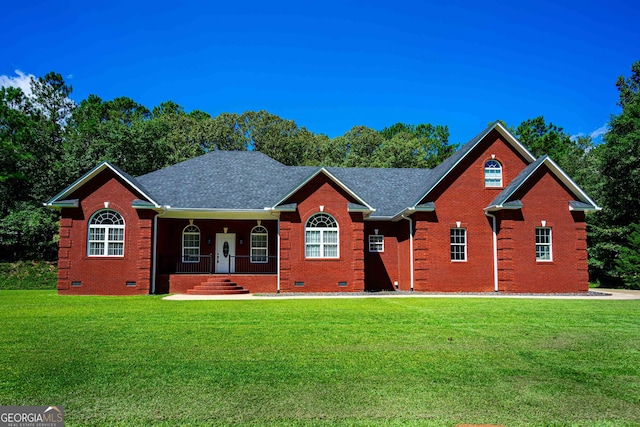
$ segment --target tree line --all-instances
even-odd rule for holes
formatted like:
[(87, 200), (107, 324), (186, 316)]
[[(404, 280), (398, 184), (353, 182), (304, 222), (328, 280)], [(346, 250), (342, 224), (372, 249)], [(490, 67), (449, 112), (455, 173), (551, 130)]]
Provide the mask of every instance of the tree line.
[[(125, 96), (106, 101), (95, 95), (90, 95), (77, 104), (70, 100), (72, 89), (58, 73), (51, 72), (42, 77), (32, 78), (30, 95), (15, 87), (0, 87), (0, 260), (56, 260), (58, 212), (43, 207), (43, 203), (103, 160), (108, 160), (135, 177), (214, 150), (254, 150), (262, 152), (287, 165), (313, 165), (355, 167), (387, 167), (432, 168), (454, 153), (459, 144), (449, 142), (449, 131), (446, 125), (396, 123), (380, 131), (357, 125), (343, 135), (332, 138), (312, 131), (266, 111), (249, 111), (242, 113), (223, 113), (214, 117), (203, 111), (185, 112), (183, 107), (171, 101), (164, 102), (150, 109)], [(640, 61), (632, 64), (630, 77), (620, 77), (616, 83), (619, 92), (621, 113), (611, 117), (603, 143), (595, 145), (590, 136), (572, 137), (560, 127), (546, 122), (543, 116), (526, 120), (515, 127), (502, 122), (536, 157), (547, 153), (589, 194), (603, 207), (602, 211), (588, 216), (588, 230), (591, 279), (610, 285), (624, 285), (640, 288), (640, 210), (635, 206), (640, 197), (640, 95)]]

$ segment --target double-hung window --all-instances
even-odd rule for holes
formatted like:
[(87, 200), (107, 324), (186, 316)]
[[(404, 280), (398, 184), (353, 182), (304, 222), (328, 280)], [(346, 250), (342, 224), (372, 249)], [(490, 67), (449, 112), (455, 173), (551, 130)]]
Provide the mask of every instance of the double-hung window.
[(384, 236), (382, 235), (370, 235), (369, 238), (369, 252), (384, 252)]
[(326, 213), (320, 212), (310, 217), (306, 223), (305, 232), (305, 258), (339, 258), (339, 233), (338, 224), (334, 217)]
[(535, 232), (536, 250), (536, 261), (552, 261), (552, 231), (550, 227), (537, 227)]
[(252, 229), (251, 233), (250, 252), (250, 263), (267, 263), (268, 259), (268, 232), (266, 228), (262, 226), (257, 226)]
[(117, 257), (124, 256), (124, 235), (125, 225), (123, 217), (117, 211), (106, 209), (97, 212), (92, 216), (89, 222), (88, 245), (88, 256)]
[(450, 228), (450, 251), (451, 261), (467, 261), (467, 237), (465, 228)]
[(183, 230), (182, 243), (183, 241), (182, 250), (182, 262), (187, 263), (198, 263), (200, 260), (200, 229), (196, 225), (190, 224)]

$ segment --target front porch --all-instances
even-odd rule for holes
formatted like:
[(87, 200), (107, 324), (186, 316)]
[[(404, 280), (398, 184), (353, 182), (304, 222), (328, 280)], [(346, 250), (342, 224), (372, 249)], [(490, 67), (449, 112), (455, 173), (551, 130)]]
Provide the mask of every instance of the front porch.
[[(188, 274), (182, 273), (180, 274), (162, 274), (157, 276), (156, 281), (156, 293), (173, 293), (177, 294), (196, 293), (200, 290), (204, 294), (213, 294), (208, 290), (213, 290), (214, 286), (210, 284), (220, 284), (223, 286), (236, 286), (245, 290), (249, 293), (277, 293), (277, 274)], [(223, 294), (228, 292), (218, 292), (218, 294)], [(219, 291), (226, 290), (220, 287)]]
[(191, 218), (160, 218), (157, 225), (156, 282), (156, 293), (183, 293), (200, 291), (210, 294), (217, 285), (222, 293), (234, 290), (228, 286), (235, 286), (252, 293), (268, 293), (277, 292), (278, 270), (278, 221), (261, 219)]

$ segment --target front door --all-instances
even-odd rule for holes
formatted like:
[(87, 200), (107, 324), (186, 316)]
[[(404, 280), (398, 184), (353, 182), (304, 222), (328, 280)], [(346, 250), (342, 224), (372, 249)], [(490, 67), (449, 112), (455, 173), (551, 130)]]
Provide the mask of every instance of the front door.
[(235, 273), (235, 245), (236, 235), (232, 233), (217, 233), (216, 238), (215, 273)]

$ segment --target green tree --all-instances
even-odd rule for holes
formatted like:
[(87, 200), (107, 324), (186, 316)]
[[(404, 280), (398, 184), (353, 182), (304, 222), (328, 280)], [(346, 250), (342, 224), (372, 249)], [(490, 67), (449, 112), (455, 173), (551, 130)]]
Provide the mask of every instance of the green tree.
[(636, 224), (629, 225), (625, 245), (620, 248), (619, 255), (616, 261), (616, 271), (622, 280), (629, 288), (640, 289), (640, 224)]
[(12, 180), (26, 180), (24, 172), (18, 168), (19, 163), (28, 161), (31, 157), (31, 153), (26, 148), (32, 145), (31, 141), (35, 138), (34, 131), (34, 125), (31, 121), (30, 113), (31, 105), (28, 99), (19, 88), (7, 87), (0, 87), (0, 184), (3, 190), (0, 196), (0, 212), (5, 212), (3, 208), (11, 198), (16, 196), (6, 192)]
[[(308, 163), (308, 156), (314, 151), (311, 147), (316, 146), (318, 140), (314, 134), (303, 127), (299, 127), (294, 121), (280, 118), (280, 117), (263, 110), (256, 112), (245, 112), (238, 119), (238, 132), (243, 135), (247, 149), (253, 149), (263, 153), (286, 165), (302, 165)], [(235, 136), (235, 127), (234, 131), (231, 135)]]
[(620, 76), (616, 83), (619, 93), (619, 105), (622, 111), (619, 115), (612, 116), (609, 123), (609, 130), (604, 137), (604, 144), (596, 150), (598, 165), (598, 176), (602, 181), (600, 188), (600, 199), (603, 209), (592, 219), (589, 236), (591, 264), (594, 277), (603, 282), (616, 284), (627, 280), (629, 285), (633, 285), (637, 272), (637, 257), (632, 254), (638, 251), (637, 240), (637, 224), (640, 224), (640, 211), (637, 206), (640, 195), (640, 97), (639, 93), (640, 83), (640, 60), (631, 66), (631, 77)]
[[(457, 144), (448, 144), (449, 131), (447, 126), (426, 124), (417, 125), (397, 123), (379, 132), (386, 139), (386, 144), (379, 157), (378, 164), (384, 164), (384, 156), (388, 153), (395, 153), (393, 164), (397, 167), (408, 167), (433, 168), (454, 153), (458, 146)], [(401, 161), (398, 159), (406, 159)]]
[(529, 119), (522, 122), (514, 131), (514, 136), (537, 157), (544, 155), (549, 155), (569, 176), (574, 177), (580, 175), (587, 166), (590, 161), (589, 151), (594, 147), (591, 138), (587, 137), (572, 138), (569, 134), (565, 133), (562, 127), (558, 127), (552, 123), (546, 123), (542, 115), (533, 119)]
[(53, 237), (57, 231), (57, 214), (42, 207), (42, 202), (51, 196), (52, 189), (59, 188), (64, 180), (64, 169), (62, 161), (63, 143), (67, 120), (75, 105), (69, 98), (72, 88), (66, 85), (60, 74), (52, 72), (31, 82), (32, 97), (26, 97), (21, 91), (10, 88), (3, 88), (0, 112), (3, 153), (11, 164), (8, 169), (3, 166), (3, 179), (0, 186), (0, 257), (10, 259), (27, 257), (48, 259), (55, 255), (55, 242)]

